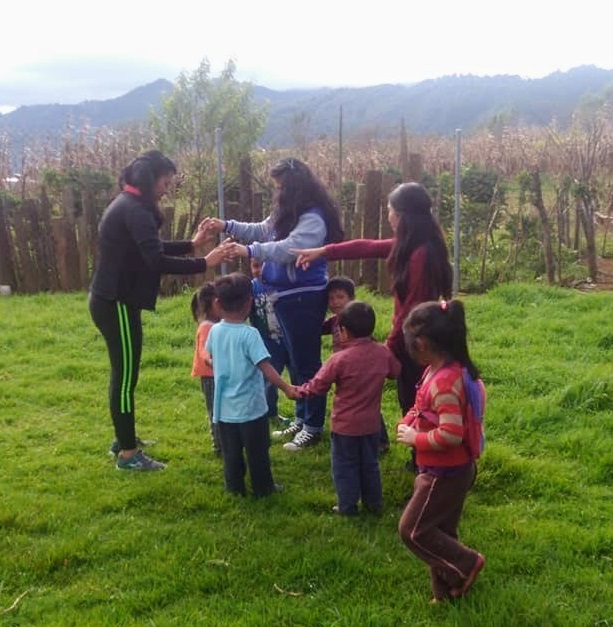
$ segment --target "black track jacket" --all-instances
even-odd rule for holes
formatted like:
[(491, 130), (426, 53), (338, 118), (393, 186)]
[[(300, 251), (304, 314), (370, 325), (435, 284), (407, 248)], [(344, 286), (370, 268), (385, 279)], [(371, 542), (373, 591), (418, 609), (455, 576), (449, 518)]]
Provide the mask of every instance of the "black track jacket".
[(206, 271), (206, 260), (202, 257), (195, 258), (179, 257), (192, 252), (192, 241), (180, 241), (166, 242), (161, 240), (155, 210), (144, 203), (139, 197), (124, 191), (119, 194), (104, 211), (98, 230), (98, 248), (94, 274), (90, 290), (93, 295), (106, 300), (119, 301), (141, 309), (154, 310), (162, 274), (194, 274)]

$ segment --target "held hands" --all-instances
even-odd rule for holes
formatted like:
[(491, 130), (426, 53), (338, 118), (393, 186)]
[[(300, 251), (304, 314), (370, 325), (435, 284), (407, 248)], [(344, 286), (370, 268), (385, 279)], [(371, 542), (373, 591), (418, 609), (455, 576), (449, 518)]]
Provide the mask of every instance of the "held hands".
[(231, 255), (231, 247), (235, 245), (234, 241), (230, 237), (222, 242), (205, 256), (208, 267), (213, 267), (218, 265), (222, 262), (234, 259), (235, 257)]
[(317, 247), (319, 248), (303, 249), (290, 249), (289, 252), (298, 255), (294, 266), (300, 267), (305, 271), (313, 261), (325, 256), (325, 247)]
[(287, 398), (291, 400), (299, 400), (306, 396), (305, 392), (301, 390), (300, 386), (293, 385), (287, 384), (283, 390)]
[(224, 222), (216, 218), (206, 217), (199, 224), (195, 235), (192, 240), (192, 244), (195, 249), (206, 243), (214, 240), (217, 233), (221, 232), (224, 227)]
[(407, 446), (414, 446), (417, 432), (414, 428), (409, 426), (405, 424), (400, 424), (397, 428), (397, 442), (405, 444)]
[(198, 232), (202, 231), (206, 234), (212, 239), (214, 235), (215, 235), (223, 231), (225, 227), (225, 222), (218, 218), (207, 216), (199, 223), (198, 228)]

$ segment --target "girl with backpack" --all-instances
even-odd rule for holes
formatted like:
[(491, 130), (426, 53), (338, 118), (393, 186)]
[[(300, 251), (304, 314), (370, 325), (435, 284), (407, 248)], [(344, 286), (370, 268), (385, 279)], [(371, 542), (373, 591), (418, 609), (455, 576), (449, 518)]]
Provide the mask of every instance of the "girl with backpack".
[(459, 542), (457, 530), (465, 499), (476, 478), (476, 460), (483, 447), (482, 421), (485, 403), (485, 391), (477, 369), (469, 356), (464, 308), (460, 300), (426, 302), (416, 306), (410, 313), (403, 326), (406, 347), (412, 358), (426, 368), (419, 383), (414, 405), (397, 426), (397, 441), (415, 449), (417, 469), (413, 493), (400, 519), (399, 532), (402, 540), (409, 550), (429, 566), (433, 597), (431, 603), (463, 596), (472, 585), (485, 563), (483, 555)]

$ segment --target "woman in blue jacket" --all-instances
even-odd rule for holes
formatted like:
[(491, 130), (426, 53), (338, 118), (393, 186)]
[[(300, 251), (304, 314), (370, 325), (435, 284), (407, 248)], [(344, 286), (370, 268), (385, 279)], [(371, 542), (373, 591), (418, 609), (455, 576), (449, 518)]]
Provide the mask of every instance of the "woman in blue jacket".
[(141, 310), (154, 310), (163, 273), (176, 274), (204, 273), (209, 266), (218, 264), (222, 260), (223, 248), (218, 247), (205, 257), (190, 257), (207, 238), (206, 232), (200, 228), (192, 240), (167, 242), (160, 240), (159, 230), (164, 218), (157, 204), (171, 186), (176, 170), (174, 163), (160, 152), (154, 150), (146, 153), (132, 161), (122, 172), (120, 179), (121, 191), (105, 210), (99, 223), (95, 269), (89, 293), (89, 307), (92, 319), (103, 336), (107, 346), (111, 368), (109, 392), (110, 408), (116, 439), (110, 451), (117, 456), (117, 468), (128, 470), (158, 470), (164, 468), (164, 464), (150, 458), (139, 449), (135, 432), (134, 391), (137, 383), (141, 358), (142, 338)]
[[(343, 240), (343, 233), (338, 206), (308, 166), (297, 158), (282, 159), (270, 171), (275, 187), (274, 204), (272, 214), (260, 223), (249, 223), (213, 218), (204, 219), (203, 226), (207, 231), (224, 232), (242, 243), (231, 244), (228, 249), (229, 255), (258, 259), (263, 262), (262, 282), (277, 292), (275, 311), (284, 336), (290, 364), (289, 370), (292, 383), (298, 385), (308, 381), (321, 366), (321, 329), (327, 309), (326, 292), (327, 278), (327, 265), (324, 258), (304, 269), (295, 267), (296, 255), (290, 250), (320, 246)], [(283, 446), (288, 450), (298, 450), (319, 443), (323, 429), (326, 405), (325, 395), (296, 401), (296, 419), (286, 430), (272, 433), (274, 437), (293, 438)]]

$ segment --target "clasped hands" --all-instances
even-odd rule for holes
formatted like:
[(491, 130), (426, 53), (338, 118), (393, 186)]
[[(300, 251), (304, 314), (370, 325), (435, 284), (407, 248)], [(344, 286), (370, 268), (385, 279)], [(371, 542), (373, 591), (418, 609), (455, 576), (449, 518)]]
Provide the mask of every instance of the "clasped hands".
[[(248, 254), (247, 247), (235, 241), (232, 237), (228, 237), (206, 255), (207, 265), (214, 266), (225, 261), (232, 261), (240, 257), (248, 258)], [(219, 233), (223, 231), (225, 227), (225, 222), (217, 218), (205, 217), (199, 224), (196, 234), (192, 240), (192, 245), (196, 248), (208, 242), (214, 241)]]

